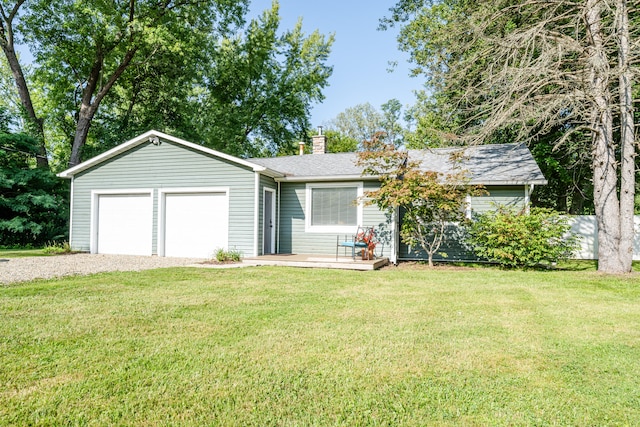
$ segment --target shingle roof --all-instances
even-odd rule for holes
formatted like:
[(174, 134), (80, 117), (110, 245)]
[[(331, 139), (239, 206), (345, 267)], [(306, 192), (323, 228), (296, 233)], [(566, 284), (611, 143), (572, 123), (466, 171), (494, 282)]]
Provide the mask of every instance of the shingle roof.
[[(464, 148), (464, 158), (462, 169), (468, 171), (472, 184), (499, 185), (546, 184), (546, 180), (530, 152), (524, 144), (496, 144), (470, 147)], [(357, 153), (338, 153), (329, 154), (247, 159), (251, 162), (281, 173), (285, 175), (284, 180), (296, 181), (325, 179), (330, 180), (349, 178), (353, 179), (361, 178), (362, 168), (357, 166), (355, 162), (357, 157)], [(423, 169), (446, 173), (453, 171), (453, 165), (450, 159), (450, 155), (461, 148), (440, 148), (425, 150), (409, 150), (409, 160), (419, 160)]]

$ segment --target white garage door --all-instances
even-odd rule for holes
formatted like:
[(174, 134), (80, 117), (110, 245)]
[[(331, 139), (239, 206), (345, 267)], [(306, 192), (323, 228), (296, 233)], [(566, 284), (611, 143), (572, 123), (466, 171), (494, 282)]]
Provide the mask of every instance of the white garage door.
[(98, 196), (97, 243), (97, 252), (105, 254), (152, 255), (152, 217), (151, 198), (150, 194), (104, 194)]
[(217, 248), (227, 248), (228, 242), (228, 198), (225, 192), (206, 192), (201, 193), (169, 193), (165, 194), (164, 232), (165, 256), (179, 257), (211, 258)]

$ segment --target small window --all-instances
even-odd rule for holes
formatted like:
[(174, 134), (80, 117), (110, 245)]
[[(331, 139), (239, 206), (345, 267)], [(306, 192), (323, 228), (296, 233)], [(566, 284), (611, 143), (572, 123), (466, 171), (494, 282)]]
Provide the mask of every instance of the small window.
[(307, 184), (307, 206), (306, 225), (307, 231), (328, 232), (348, 232), (352, 231), (361, 223), (362, 213), (362, 208), (357, 202), (358, 198), (362, 195), (362, 184)]

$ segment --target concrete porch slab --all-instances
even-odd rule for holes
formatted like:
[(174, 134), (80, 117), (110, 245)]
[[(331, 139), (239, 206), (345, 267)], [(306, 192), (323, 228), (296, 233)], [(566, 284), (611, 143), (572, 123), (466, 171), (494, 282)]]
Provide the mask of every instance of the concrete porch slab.
[(334, 269), (357, 270), (376, 270), (389, 263), (388, 258), (379, 258), (371, 260), (361, 260), (356, 257), (355, 261), (350, 257), (340, 257), (336, 260), (336, 256), (312, 254), (274, 254), (242, 259), (242, 263), (246, 265), (259, 266), (265, 265), (284, 266), (308, 268), (323, 268)]

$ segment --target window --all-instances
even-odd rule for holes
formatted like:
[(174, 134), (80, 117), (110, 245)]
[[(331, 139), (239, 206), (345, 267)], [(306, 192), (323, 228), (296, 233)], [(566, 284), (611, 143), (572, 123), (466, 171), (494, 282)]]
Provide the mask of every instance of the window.
[(357, 204), (358, 197), (362, 196), (362, 183), (355, 183), (353, 184), (307, 184), (306, 190), (307, 200), (306, 230), (313, 232), (353, 232), (358, 225), (362, 222), (362, 208), (360, 204)]

